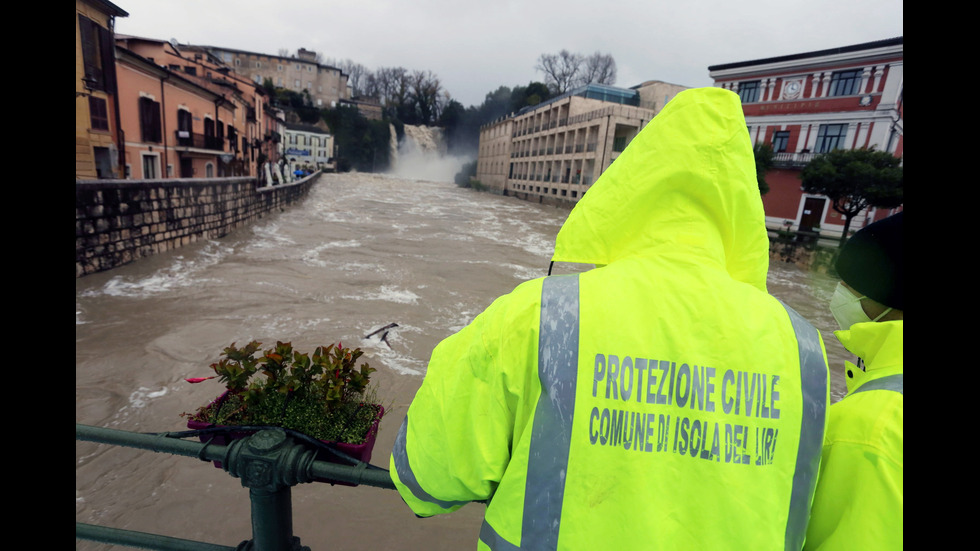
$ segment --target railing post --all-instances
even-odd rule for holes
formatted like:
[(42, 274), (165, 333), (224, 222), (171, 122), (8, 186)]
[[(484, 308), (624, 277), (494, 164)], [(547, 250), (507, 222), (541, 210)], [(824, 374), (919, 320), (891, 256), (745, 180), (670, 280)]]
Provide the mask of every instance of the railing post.
[(228, 461), (223, 465), (229, 473), (241, 479), (242, 485), (250, 489), (253, 540), (247, 544), (243, 551), (309, 551), (308, 547), (301, 546), (299, 538), (293, 537), (291, 499), (291, 485), (313, 481), (311, 467), (314, 460), (315, 452), (292, 442), (282, 430), (263, 430), (253, 435), (231, 444)]

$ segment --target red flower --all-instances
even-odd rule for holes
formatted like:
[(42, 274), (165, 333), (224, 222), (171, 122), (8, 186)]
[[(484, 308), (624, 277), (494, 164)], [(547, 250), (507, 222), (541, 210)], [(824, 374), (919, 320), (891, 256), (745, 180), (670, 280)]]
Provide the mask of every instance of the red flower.
[(186, 378), (185, 381), (186, 381), (193, 384), (195, 383), (199, 383), (207, 380), (215, 378), (217, 376), (209, 376), (211, 377), (190, 378)]

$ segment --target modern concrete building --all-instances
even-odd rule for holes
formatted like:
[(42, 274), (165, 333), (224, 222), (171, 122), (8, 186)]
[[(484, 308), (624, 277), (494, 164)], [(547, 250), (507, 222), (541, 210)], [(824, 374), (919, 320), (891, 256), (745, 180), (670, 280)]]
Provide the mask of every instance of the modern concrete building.
[(628, 89), (592, 83), (484, 125), (481, 129), (476, 179), (497, 192), (539, 202), (578, 202), (599, 176), (619, 155), (636, 134), (646, 125), (671, 97), (687, 87), (653, 81)]
[[(874, 148), (901, 157), (903, 153), (903, 37), (783, 56), (710, 66), (709, 73), (717, 86), (735, 91), (740, 95), (752, 142), (772, 144), (776, 166), (765, 178), (771, 189), (763, 198), (768, 226), (772, 229), (787, 227), (807, 231), (818, 227), (822, 235), (839, 237), (843, 230), (843, 217), (833, 209), (827, 197), (803, 193), (799, 173), (814, 156), (836, 149)], [(870, 208), (851, 221), (850, 230), (856, 231), (866, 224), (894, 213), (897, 209)]]
[(300, 48), (295, 56), (283, 56), (244, 51), (221, 47), (194, 45), (178, 45), (183, 50), (200, 52), (205, 51), (214, 56), (237, 73), (261, 86), (265, 79), (270, 79), (274, 86), (298, 92), (307, 91), (314, 106), (318, 108), (333, 108), (342, 100), (348, 100), (352, 97), (348, 84), (348, 75), (338, 68), (318, 63), (316, 52)]
[(116, 178), (124, 172), (120, 163), (120, 151), (123, 138), (119, 121), (119, 109), (117, 83), (114, 57), (114, 23), (116, 17), (127, 17), (128, 13), (112, 3), (104, 0), (76, 0), (76, 145), (76, 179)]

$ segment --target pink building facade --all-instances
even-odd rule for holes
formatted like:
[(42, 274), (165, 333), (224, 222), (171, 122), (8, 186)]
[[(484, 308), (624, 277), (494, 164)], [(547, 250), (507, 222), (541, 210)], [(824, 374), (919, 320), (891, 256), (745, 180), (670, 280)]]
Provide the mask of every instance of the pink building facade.
[[(903, 150), (903, 37), (800, 54), (711, 66), (708, 71), (716, 86), (732, 90), (740, 95), (752, 143), (770, 143), (775, 153), (775, 168), (765, 176), (771, 190), (763, 198), (768, 228), (775, 229), (787, 227), (807, 231), (818, 227), (822, 236), (839, 236), (843, 230), (844, 218), (834, 210), (828, 197), (803, 193), (799, 174), (803, 167), (816, 155), (836, 149), (872, 148), (902, 157)], [(888, 216), (902, 209), (879, 209), (871, 207), (851, 221), (850, 231), (855, 231), (871, 222)]]
[(185, 56), (172, 44), (163, 41), (125, 36), (116, 36), (116, 54), (121, 124), (125, 138), (122, 152), (126, 178), (145, 179), (170, 178), (206, 178), (236, 176), (261, 176), (261, 165), (266, 162), (277, 162), (279, 155), (278, 145), (284, 122), (280, 113), (269, 107), (267, 97), (262, 89), (230, 72), (220, 64), (201, 56)]

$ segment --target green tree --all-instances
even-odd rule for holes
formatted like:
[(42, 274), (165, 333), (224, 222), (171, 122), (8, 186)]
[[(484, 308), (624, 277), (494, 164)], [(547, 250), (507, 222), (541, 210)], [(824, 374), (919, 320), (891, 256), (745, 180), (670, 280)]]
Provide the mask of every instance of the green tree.
[[(440, 114), (438, 122), (438, 126), (444, 128), (448, 152), (455, 154), (459, 152), (462, 140), (461, 136), (465, 130), (464, 127), (466, 116), (466, 110), (461, 103), (451, 98), (445, 106)], [(461, 152), (466, 152), (464, 147)]]
[(321, 114), (333, 133), (338, 147), (338, 171), (348, 171), (352, 168), (362, 172), (381, 172), (388, 169), (389, 163), (390, 129), (388, 121), (367, 120), (355, 107), (341, 106), (333, 109), (322, 110)]
[(765, 195), (771, 189), (765, 179), (767, 173), (774, 165), (774, 152), (772, 146), (766, 143), (756, 143), (753, 148), (755, 160), (758, 184), (761, 195)]
[(531, 81), (527, 87), (517, 86), (512, 90), (510, 111), (517, 112), (523, 108), (529, 106), (533, 106), (547, 100), (551, 97), (550, 91), (544, 83)]
[(840, 246), (846, 241), (852, 217), (869, 207), (894, 208), (903, 204), (903, 169), (900, 159), (886, 152), (863, 148), (851, 150), (835, 150), (815, 157), (800, 173), (804, 192), (824, 195), (831, 199), (833, 208), (844, 217), (844, 230), (841, 237)]

